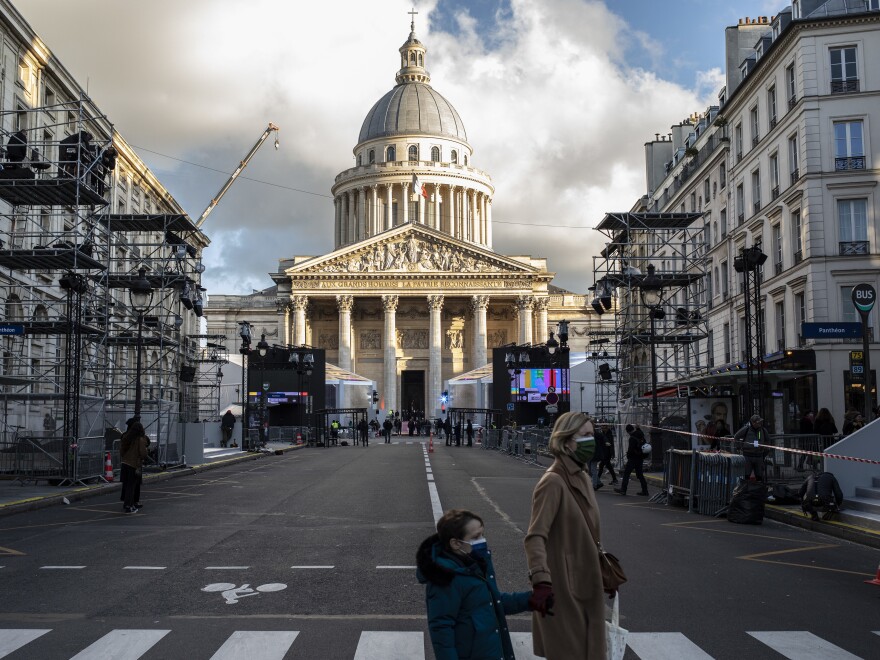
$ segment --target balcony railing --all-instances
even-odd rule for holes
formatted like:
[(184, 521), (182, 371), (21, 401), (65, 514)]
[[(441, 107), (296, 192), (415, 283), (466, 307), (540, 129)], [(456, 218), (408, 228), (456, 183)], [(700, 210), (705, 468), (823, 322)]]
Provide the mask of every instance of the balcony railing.
[(799, 180), (800, 176), (799, 169), (795, 169), (791, 171), (790, 176), (791, 185), (793, 185)]
[(774, 114), (769, 120), (769, 128), (772, 130), (777, 124), (777, 118)]
[(760, 139), (761, 138), (757, 135), (754, 135), (752, 138), (752, 146), (755, 147), (759, 143)]
[(852, 170), (861, 170), (865, 169), (865, 156), (856, 156), (852, 157), (835, 157), (835, 171)]
[(779, 186), (777, 185), (771, 189), (771, 196), (772, 200), (773, 200), (777, 199), (780, 193)]
[(738, 225), (742, 225), (744, 222), (744, 213), (739, 213), (738, 216)]
[(782, 273), (783, 269), (783, 264), (780, 260), (780, 262), (776, 262), (774, 265), (774, 271), (775, 275), (778, 275)]
[(793, 94), (792, 96), (788, 98), (788, 108), (791, 109), (796, 105), (797, 101), (797, 97)]
[(760, 200), (756, 200), (753, 204), (754, 213), (758, 213), (762, 207), (762, 204)]
[(837, 94), (854, 93), (859, 92), (859, 79), (852, 79), (848, 80), (831, 80), (831, 94)]
[(802, 262), (803, 260), (803, 254), (802, 250), (798, 250), (794, 252), (794, 264), (796, 265)]
[(742, 159), (743, 155), (741, 150), (736, 152), (736, 160), (738, 164)]
[(865, 255), (869, 254), (869, 241), (865, 240), (863, 241), (857, 241), (839, 242), (839, 255), (844, 256), (852, 256)]

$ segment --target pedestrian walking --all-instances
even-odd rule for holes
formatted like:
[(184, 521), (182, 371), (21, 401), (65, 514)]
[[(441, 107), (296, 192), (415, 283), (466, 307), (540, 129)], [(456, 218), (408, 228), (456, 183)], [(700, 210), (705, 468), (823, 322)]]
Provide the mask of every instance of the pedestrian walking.
[(472, 448), (473, 444), (474, 431), (472, 421), (468, 418), (466, 426), (466, 430), (467, 446)]
[(395, 412), (394, 427), (395, 435), (400, 436), (402, 429), (402, 422), (399, 416)]
[(757, 481), (765, 482), (765, 467), (764, 460), (768, 450), (764, 447), (770, 440), (769, 434), (760, 415), (755, 414), (751, 417), (749, 422), (734, 435), (734, 440), (741, 443), (741, 451), (745, 461), (745, 479), (749, 479), (753, 472)]
[(367, 423), (366, 418), (362, 418), (358, 423), (357, 429), (360, 440), (364, 447), (368, 446), (369, 442), (369, 428)]
[(221, 420), (221, 448), (227, 448), (229, 441), (232, 437), (236, 420), (234, 415), (231, 410), (228, 410), (223, 416)]
[(595, 441), (590, 435), (592, 426), (581, 412), (566, 412), (556, 420), (547, 446), (555, 461), (541, 478), (533, 492), (530, 522), (524, 543), (530, 578), (534, 593), (531, 600), (533, 644), (534, 654), (550, 660), (606, 660), (605, 605), (598, 547), (600, 540), (600, 516), (595, 494), (585, 469), (595, 450)]
[(451, 420), (448, 415), (444, 423), (444, 431), (446, 442), (446, 446), (451, 446), (452, 440), (452, 425)]
[(593, 482), (595, 491), (604, 486), (601, 480), (602, 475), (605, 469), (607, 469), (612, 478), (611, 485), (617, 485), (618, 481), (613, 465), (615, 454), (613, 439), (610, 429), (606, 424), (595, 430), (594, 436), (596, 441), (596, 453), (597, 467)]
[(408, 420), (408, 434), (411, 438), (414, 437), (416, 428), (416, 421), (414, 417), (410, 416)]
[(417, 552), (417, 580), (426, 586), (426, 600), (429, 632), (436, 660), (516, 660), (505, 615), (528, 611), (531, 591), (508, 593), (499, 591), (491, 555), (484, 534), (483, 520), (476, 514), (459, 508), (446, 512), (436, 523), (437, 532), (423, 541)]
[(384, 439), (386, 444), (390, 444), (391, 435), (393, 427), (393, 424), (390, 418), (386, 418), (386, 419), (383, 423)]
[(629, 424), (624, 428), (629, 435), (626, 456), (626, 462), (620, 487), (613, 490), (622, 495), (626, 495), (630, 476), (634, 470), (636, 477), (640, 482), (642, 490), (636, 494), (644, 497), (648, 495), (648, 485), (643, 473), (644, 454), (642, 448), (645, 442), (645, 438), (644, 433), (639, 426)]
[(140, 421), (133, 421), (126, 432), (122, 436), (120, 444), (121, 478), (123, 486), (122, 492), (123, 500), (123, 509), (125, 513), (136, 513), (142, 506), (139, 500), (142, 480), (142, 467), (147, 455), (149, 440), (145, 433), (145, 429)]
[(53, 416), (50, 411), (47, 411), (44, 416), (43, 423), (44, 437), (48, 438), (54, 436), (56, 427), (56, 420)]

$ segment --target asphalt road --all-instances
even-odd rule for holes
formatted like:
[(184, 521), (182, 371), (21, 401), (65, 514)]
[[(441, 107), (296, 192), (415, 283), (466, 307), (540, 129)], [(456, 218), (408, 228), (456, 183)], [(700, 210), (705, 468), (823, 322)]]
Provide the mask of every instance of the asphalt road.
[[(424, 590), (415, 580), (414, 554), (418, 544), (434, 530), (428, 475), (433, 476), (441, 508), (465, 507), (482, 514), (502, 590), (528, 589), (522, 541), (528, 522), (531, 491), (543, 469), (477, 448), (434, 446), (428, 474), (423, 446), (404, 437), (401, 444), (303, 449), (146, 486), (141, 513), (124, 516), (118, 494), (0, 519), (0, 658), (21, 659), (234, 659), (382, 660), (432, 658), (424, 613)], [(599, 490), (604, 545), (620, 557), (630, 577), (621, 594), (622, 625), (633, 633), (626, 658), (794, 658), (801, 659), (880, 658), (880, 586), (867, 585), (880, 560), (877, 551), (770, 521), (748, 528), (609, 491)], [(510, 619), (512, 631), (529, 633), (531, 617), (521, 614)]]

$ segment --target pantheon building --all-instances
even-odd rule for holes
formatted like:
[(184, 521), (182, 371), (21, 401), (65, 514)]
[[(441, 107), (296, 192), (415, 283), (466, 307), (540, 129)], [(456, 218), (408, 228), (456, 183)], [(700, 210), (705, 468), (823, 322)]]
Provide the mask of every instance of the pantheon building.
[[(600, 323), (585, 297), (554, 287), (546, 258), (502, 255), (493, 250), (493, 202), (495, 191), (490, 174), (478, 168), (464, 122), (452, 104), (431, 86), (426, 48), (412, 29), (401, 48), (395, 86), (367, 111), (354, 150), (355, 166), (338, 173), (332, 186), (334, 251), (325, 255), (280, 258), (277, 272), (269, 273), (276, 286), (245, 296), (213, 295), (205, 309), (209, 334), (225, 334), (235, 341), (239, 320), (247, 320), (271, 342), (325, 348), (328, 362), (375, 382), (382, 410), (424, 410), (429, 416), (439, 413), (441, 391), (451, 389), (454, 406), (465, 407), (492, 400), (474, 386), (448, 387), (448, 380), (491, 362), (491, 349), (508, 344), (544, 343), (559, 319), (569, 320), (572, 350), (585, 341), (591, 325)], [(336, 406), (369, 407), (370, 388), (347, 388)]]

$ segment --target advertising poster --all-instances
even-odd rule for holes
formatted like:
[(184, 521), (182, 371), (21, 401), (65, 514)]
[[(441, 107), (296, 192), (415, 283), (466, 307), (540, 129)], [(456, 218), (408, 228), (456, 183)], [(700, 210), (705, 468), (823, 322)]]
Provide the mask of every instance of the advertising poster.
[(711, 437), (723, 437), (732, 435), (735, 431), (734, 420), (734, 397), (691, 397), (689, 401), (689, 429), (691, 433), (709, 437), (700, 437), (692, 436), (692, 448), (710, 447), (712, 443)]

